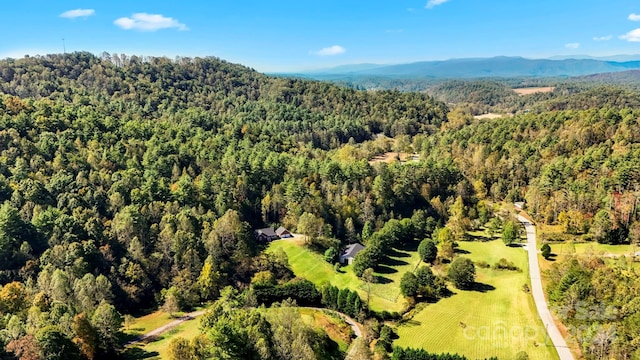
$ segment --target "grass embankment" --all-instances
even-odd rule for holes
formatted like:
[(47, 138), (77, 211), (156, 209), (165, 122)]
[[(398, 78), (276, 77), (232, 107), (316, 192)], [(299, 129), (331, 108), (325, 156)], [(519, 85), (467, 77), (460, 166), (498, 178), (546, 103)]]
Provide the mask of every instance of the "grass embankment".
[[(335, 271), (332, 265), (323, 260), (323, 256), (305, 247), (302, 241), (298, 239), (287, 239), (271, 242), (268, 251), (272, 252), (281, 249), (286, 253), (291, 267), (296, 276), (305, 278), (317, 285), (329, 283), (339, 288), (347, 288), (358, 291), (362, 299), (366, 301), (367, 295), (367, 285), (354, 274), (350, 266), (343, 267), (339, 273)], [(400, 280), (405, 271), (411, 271), (419, 264), (419, 256), (416, 251), (396, 249), (391, 253), (386, 262), (380, 266), (376, 275), (379, 281), (371, 286), (371, 292), (370, 307), (374, 310), (401, 311), (406, 303), (400, 292)]]
[(453, 289), (455, 294), (436, 303), (428, 305), (408, 322), (398, 327), (399, 338), (394, 344), (405, 347), (420, 347), (432, 352), (455, 352), (474, 359), (495, 356), (501, 359), (512, 359), (518, 351), (526, 351), (531, 359), (557, 359), (557, 355), (551, 346), (546, 345), (546, 332), (538, 316), (532, 296), (523, 291), (523, 284), (529, 284), (527, 253), (523, 248), (505, 246), (499, 239), (485, 242), (460, 242), (459, 247), (462, 255), (476, 262), (495, 263), (502, 258), (509, 260), (522, 270), (522, 272), (477, 268), (477, 289), (468, 291)]

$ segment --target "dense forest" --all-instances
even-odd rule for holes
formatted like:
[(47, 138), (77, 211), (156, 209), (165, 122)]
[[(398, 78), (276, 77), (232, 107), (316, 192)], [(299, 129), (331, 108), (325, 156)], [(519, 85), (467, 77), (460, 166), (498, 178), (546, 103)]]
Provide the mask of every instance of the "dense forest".
[[(450, 111), (446, 104), (423, 92), (362, 91), (315, 81), (271, 77), (215, 58), (144, 58), (114, 54), (75, 53), (0, 61), (0, 326), (0, 359), (112, 358), (121, 355), (123, 315), (136, 314), (165, 305), (186, 309), (220, 298), (203, 322), (203, 337), (181, 347), (206, 357), (289, 359), (294, 348), (326, 359), (327, 338), (303, 326), (292, 329), (296, 313), (269, 316), (235, 304), (268, 305), (293, 297), (298, 303), (344, 309), (356, 316), (365, 307), (356, 295), (340, 305), (326, 299), (333, 289), (316, 289), (303, 280), (294, 278), (284, 254), (264, 253), (252, 234), (255, 228), (281, 225), (308, 235), (311, 246), (323, 251), (361, 240), (369, 245), (353, 264), (359, 276), (378, 263), (392, 244), (429, 238), (443, 238), (451, 258), (456, 241), (465, 240), (465, 231), (485, 224), (491, 216), (487, 202), (527, 200), (527, 209), (538, 221), (562, 225), (566, 233), (610, 244), (637, 242), (640, 238), (637, 205), (640, 177), (639, 97), (631, 90), (604, 87), (592, 89), (565, 87), (548, 94), (514, 97), (500, 83), (448, 84), (442, 90), (482, 104), (482, 109), (530, 106), (531, 111), (508, 118), (476, 120), (466, 106)], [(609, 303), (618, 309), (615, 326), (624, 326), (626, 339), (638, 339), (638, 320), (622, 304), (638, 294), (615, 298), (599, 292), (593, 284), (608, 264), (581, 270), (578, 265), (558, 269), (555, 279), (568, 286), (551, 285), (560, 303), (568, 290), (576, 300)], [(374, 156), (393, 151), (420, 154), (414, 162), (369, 162)], [(630, 341), (628, 347), (611, 346), (611, 354), (637, 354), (639, 344)], [(398, 358), (425, 358), (432, 355), (398, 351)], [(437, 278), (430, 290), (442, 288)]]
[(452, 198), (463, 177), (452, 161), (425, 163), (418, 166), (370, 165), (367, 159), (390, 149), (383, 137), (423, 137), (436, 132), (446, 120), (447, 106), (425, 95), (414, 93), (356, 91), (318, 82), (273, 78), (214, 58), (194, 59), (143, 58), (104, 54), (99, 59), (88, 52), (0, 61), (0, 272), (0, 317), (6, 349), (19, 358), (35, 352), (48, 359), (57, 351), (50, 339), (66, 339), (70, 353), (90, 358), (113, 356), (118, 350), (121, 315), (153, 308), (170, 298), (184, 309), (216, 298), (224, 286), (246, 287), (257, 272), (272, 272), (281, 282), (291, 279), (283, 262), (261, 253), (251, 230), (265, 225), (282, 224), (295, 231), (299, 221), (332, 244), (350, 240), (365, 227), (378, 228), (388, 219), (412, 215), (415, 208), (427, 208), (429, 216), (438, 217), (438, 212), (428, 210), (431, 198)]

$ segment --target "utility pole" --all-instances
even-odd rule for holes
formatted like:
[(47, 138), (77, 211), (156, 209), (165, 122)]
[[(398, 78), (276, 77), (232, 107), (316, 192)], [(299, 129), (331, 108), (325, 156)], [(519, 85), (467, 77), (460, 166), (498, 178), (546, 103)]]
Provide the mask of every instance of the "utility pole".
[(66, 39), (62, 38), (63, 48), (63, 54), (66, 54), (66, 51), (65, 40)]

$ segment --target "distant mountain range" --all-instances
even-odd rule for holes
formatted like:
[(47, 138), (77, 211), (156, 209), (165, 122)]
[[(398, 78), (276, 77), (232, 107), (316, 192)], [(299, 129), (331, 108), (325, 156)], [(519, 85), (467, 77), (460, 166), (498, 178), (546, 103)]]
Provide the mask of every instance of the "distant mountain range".
[[(427, 61), (395, 65), (361, 64), (347, 65), (299, 74), (308, 77), (326, 80), (348, 77), (384, 77), (401, 79), (414, 78), (479, 78), (502, 77), (508, 78), (521, 77), (571, 77), (640, 69), (640, 56), (626, 56), (615, 56), (604, 59), (598, 58), (562, 59), (528, 59), (520, 57), (503, 57), (455, 59), (440, 61)], [(634, 60), (616, 61), (607, 59), (636, 59)]]

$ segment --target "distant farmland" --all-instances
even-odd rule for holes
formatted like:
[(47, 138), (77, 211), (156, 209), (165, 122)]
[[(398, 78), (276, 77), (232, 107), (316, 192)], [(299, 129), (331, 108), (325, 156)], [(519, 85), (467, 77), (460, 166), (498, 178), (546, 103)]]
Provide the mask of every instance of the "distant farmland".
[(553, 91), (556, 87), (531, 87), (527, 88), (518, 88), (512, 90), (521, 96), (537, 93), (544, 93)]

